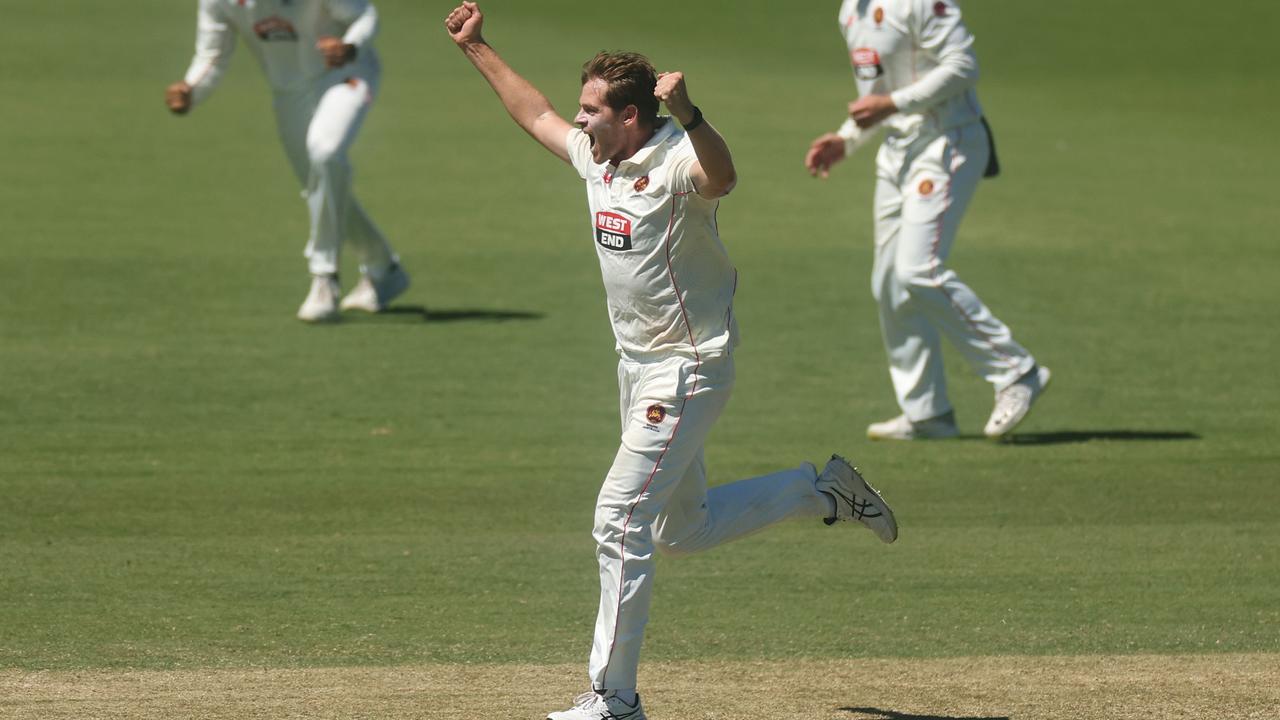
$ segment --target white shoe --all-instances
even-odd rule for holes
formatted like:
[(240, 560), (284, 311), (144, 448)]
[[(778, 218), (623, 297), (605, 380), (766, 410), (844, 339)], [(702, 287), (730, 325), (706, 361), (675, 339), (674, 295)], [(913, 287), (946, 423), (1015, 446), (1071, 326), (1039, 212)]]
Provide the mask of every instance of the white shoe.
[(955, 422), (953, 411), (944, 415), (914, 423), (903, 414), (886, 421), (874, 423), (867, 427), (867, 438), (874, 440), (906, 440), (954, 438), (960, 434)]
[(297, 312), (298, 319), (308, 322), (324, 322), (336, 320), (339, 315), (338, 300), (340, 293), (340, 287), (336, 275), (314, 275), (308, 296)]
[(647, 720), (637, 693), (634, 705), (628, 705), (613, 694), (603, 696), (593, 691), (588, 691), (575, 698), (573, 707), (565, 711), (548, 713), (547, 720)]
[(992, 439), (1004, 437), (1025, 419), (1033, 404), (1044, 391), (1052, 375), (1047, 367), (1036, 366), (1013, 384), (996, 393), (993, 411), (984, 429), (984, 434)]
[(341, 310), (357, 310), (374, 313), (384, 310), (394, 298), (402, 294), (410, 286), (410, 276), (396, 263), (381, 280), (375, 281), (368, 275), (363, 275), (357, 285), (342, 300), (340, 306)]
[(856, 520), (873, 531), (883, 543), (893, 543), (898, 537), (898, 527), (892, 511), (877, 491), (868, 484), (855, 467), (838, 454), (833, 456), (815, 482), (817, 490), (830, 496), (835, 503), (836, 515), (823, 520), (828, 526), (838, 521)]

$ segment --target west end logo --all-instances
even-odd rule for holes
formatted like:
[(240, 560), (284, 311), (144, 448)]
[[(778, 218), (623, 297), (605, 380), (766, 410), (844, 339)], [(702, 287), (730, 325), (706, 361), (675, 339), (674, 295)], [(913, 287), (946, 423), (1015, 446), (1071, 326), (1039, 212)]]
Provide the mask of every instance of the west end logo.
[(631, 234), (631, 221), (627, 218), (611, 212), (597, 212), (595, 218), (595, 237), (598, 245), (608, 250), (623, 251), (632, 249)]

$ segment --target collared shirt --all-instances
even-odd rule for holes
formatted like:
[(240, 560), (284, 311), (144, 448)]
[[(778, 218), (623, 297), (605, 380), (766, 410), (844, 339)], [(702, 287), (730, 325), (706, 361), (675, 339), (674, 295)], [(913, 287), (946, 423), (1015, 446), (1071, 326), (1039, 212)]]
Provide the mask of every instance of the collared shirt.
[(883, 122), (891, 137), (933, 133), (979, 121), (983, 114), (974, 89), (978, 76), (977, 60), (973, 50), (973, 37), (966, 28), (955, 0), (844, 0), (839, 15), (840, 28), (849, 49), (859, 95), (889, 94), (900, 111)]
[[(378, 28), (377, 11), (369, 0), (198, 0), (196, 52), (184, 79), (193, 89), (193, 99), (197, 104), (211, 93), (225, 71), (236, 45), (237, 35), (242, 36), (250, 52), (261, 66), (272, 90), (277, 93), (305, 92), (314, 88), (330, 73), (335, 82), (350, 76), (360, 76), (376, 88), (379, 68), (372, 42)], [(328, 69), (315, 43), (322, 36), (333, 36), (358, 47), (356, 61), (335, 70)]]
[(571, 163), (586, 183), (592, 230), (607, 297), (607, 305), (619, 353), (625, 358), (641, 362), (657, 361), (674, 355), (702, 358), (726, 354), (736, 344), (737, 332), (732, 307), (737, 274), (717, 233), (716, 214), (719, 202), (698, 196), (689, 172), (697, 158), (687, 136), (669, 117), (644, 147), (617, 166), (593, 162), (589, 137), (578, 128), (571, 128), (566, 137)]

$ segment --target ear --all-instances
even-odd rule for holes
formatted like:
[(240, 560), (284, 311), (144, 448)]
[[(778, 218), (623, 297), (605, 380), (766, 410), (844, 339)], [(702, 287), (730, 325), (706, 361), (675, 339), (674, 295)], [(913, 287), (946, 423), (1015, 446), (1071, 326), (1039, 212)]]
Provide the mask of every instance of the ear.
[(638, 121), (639, 111), (636, 105), (628, 105), (621, 111), (621, 118), (624, 125), (635, 125)]

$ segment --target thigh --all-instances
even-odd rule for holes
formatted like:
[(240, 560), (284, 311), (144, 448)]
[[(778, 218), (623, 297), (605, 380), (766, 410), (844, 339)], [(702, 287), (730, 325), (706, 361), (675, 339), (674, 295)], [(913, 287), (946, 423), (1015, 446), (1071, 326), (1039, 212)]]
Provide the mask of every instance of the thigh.
[(989, 145), (979, 124), (952, 130), (933, 139), (904, 169), (902, 222), (901, 235), (896, 261), (902, 268), (926, 268), (948, 256), (961, 220), (981, 178), (989, 156)]
[[(630, 371), (630, 398), (619, 449), (600, 492), (599, 506), (629, 513), (639, 508), (649, 521), (676, 495), (686, 477), (699, 478), (701, 473), (688, 473), (700, 457), (705, 439), (726, 404), (733, 385), (732, 359), (726, 357), (704, 362), (681, 358), (648, 365)], [(700, 485), (693, 494), (704, 491), (706, 485)]]
[(307, 148), (308, 129), (316, 110), (317, 96), (312, 93), (276, 94), (273, 99), (273, 109), (276, 121), (278, 136), (295, 175), (305, 184), (309, 173), (310, 163)]
[(353, 77), (345, 81), (335, 84), (324, 90), (320, 97), (307, 131), (306, 144), (313, 152), (317, 150), (335, 152), (348, 148), (353, 141), (374, 99), (373, 91), (368, 82), (358, 77)]

